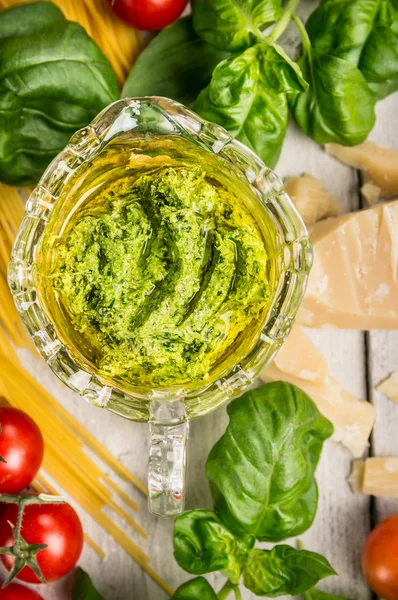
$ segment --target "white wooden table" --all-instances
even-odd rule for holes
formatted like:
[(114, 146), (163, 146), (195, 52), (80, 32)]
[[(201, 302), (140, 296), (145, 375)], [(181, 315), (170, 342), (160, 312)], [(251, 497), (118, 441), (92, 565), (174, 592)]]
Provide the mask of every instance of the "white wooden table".
[[(398, 502), (352, 495), (346, 481), (352, 457), (345, 448), (327, 441), (317, 474), (320, 491), (319, 509), (313, 528), (302, 537), (306, 548), (326, 555), (340, 576), (323, 582), (322, 589), (358, 600), (369, 600), (374, 597), (364, 582), (360, 567), (360, 556), (365, 539), (373, 524), (398, 510)], [(368, 450), (371, 455), (398, 455), (398, 407), (374, 390), (375, 385), (398, 367), (398, 332), (324, 330), (310, 332), (314, 342), (328, 359), (332, 375), (351, 392), (365, 401), (374, 403), (377, 411), (377, 421)], [(62, 403), (77, 416), (86, 427), (141, 479), (145, 480), (147, 467), (148, 433), (146, 426), (129, 422), (90, 406), (60, 385), (44, 364), (30, 362), (35, 374)], [(167, 597), (120, 548), (79, 509), (87, 533), (106, 551), (107, 558), (103, 561), (87, 546), (80, 563), (91, 575), (106, 600), (163, 600)], [(362, 208), (359, 173), (337, 162), (290, 124), (282, 156), (277, 169), (278, 175), (298, 175), (306, 171), (320, 178), (325, 185), (343, 204), (345, 212)], [(204, 468), (209, 450), (224, 431), (227, 421), (225, 407), (193, 423), (191, 430), (188, 484), (188, 508), (211, 507), (211, 499)], [(124, 487), (141, 505), (139, 520), (149, 534), (149, 542), (141, 545), (149, 552), (155, 568), (174, 588), (189, 578), (174, 562), (172, 544), (172, 523), (150, 516), (139, 493)], [(379, 103), (377, 125), (369, 138), (385, 145), (397, 146), (398, 124), (398, 93)], [(46, 600), (70, 600), (70, 579), (66, 579), (40, 592)], [(304, 16), (317, 3), (308, 0), (303, 3)], [(210, 580), (218, 591), (222, 584), (215, 575)], [(243, 600), (254, 600), (255, 596), (243, 590)]]

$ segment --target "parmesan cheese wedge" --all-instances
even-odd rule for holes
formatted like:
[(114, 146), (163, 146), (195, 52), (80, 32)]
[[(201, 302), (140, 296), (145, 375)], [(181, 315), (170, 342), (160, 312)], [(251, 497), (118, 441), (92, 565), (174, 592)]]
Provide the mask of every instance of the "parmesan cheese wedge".
[(340, 203), (324, 188), (318, 179), (309, 174), (305, 174), (300, 177), (290, 177), (285, 180), (285, 187), (286, 191), (292, 200), (303, 219), (306, 224), (312, 224), (324, 218), (337, 215), (341, 209)]
[(310, 227), (310, 237), (314, 247), (314, 264), (310, 274), (306, 293), (296, 319), (299, 324), (314, 327), (322, 327), (353, 328), (365, 330), (374, 329), (398, 329), (398, 200), (389, 203), (376, 205), (368, 209), (325, 220)]
[(374, 423), (375, 415), (374, 407), (370, 403), (361, 401), (347, 391), (336, 381), (329, 376), (327, 361), (320, 351), (314, 346), (302, 328), (295, 326), (273, 362), (264, 372), (260, 378), (264, 381), (274, 381), (283, 380), (295, 385), (307, 393), (317, 406), (321, 413), (333, 423), (335, 429), (332, 439), (343, 444), (357, 457), (362, 456), (367, 446), (367, 442)]
[(364, 460), (354, 461), (352, 471), (348, 481), (353, 492), (382, 497), (398, 498), (398, 457), (371, 457)]
[(398, 403), (398, 371), (392, 373), (389, 377), (382, 381), (376, 388), (380, 392), (384, 394), (391, 400)]
[(398, 149), (394, 149), (380, 146), (373, 142), (365, 142), (355, 147), (346, 147), (336, 144), (326, 144), (325, 148), (327, 152), (341, 161), (349, 165), (362, 170), (370, 181), (380, 188), (380, 192), (383, 197), (390, 198), (398, 195)]

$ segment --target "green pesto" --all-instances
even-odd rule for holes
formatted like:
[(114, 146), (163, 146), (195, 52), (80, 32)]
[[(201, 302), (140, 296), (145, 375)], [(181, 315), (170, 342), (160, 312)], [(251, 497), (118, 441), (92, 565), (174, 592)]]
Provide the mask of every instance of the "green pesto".
[(237, 199), (205, 180), (205, 173), (199, 168), (175, 168), (167, 167), (135, 179), (126, 176), (111, 184), (95, 199), (100, 210), (85, 211), (55, 246), (52, 267), (52, 283), (74, 329), (91, 341), (96, 348), (95, 361), (99, 372), (105, 376), (153, 386), (165, 386), (191, 381), (206, 380), (215, 362), (223, 357), (238, 336), (258, 319), (269, 299), (269, 285), (267, 279), (267, 255), (263, 239), (252, 218)]

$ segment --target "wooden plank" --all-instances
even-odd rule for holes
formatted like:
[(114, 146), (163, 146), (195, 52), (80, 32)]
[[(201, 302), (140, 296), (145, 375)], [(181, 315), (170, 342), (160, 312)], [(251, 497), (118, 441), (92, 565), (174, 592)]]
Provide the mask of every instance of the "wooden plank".
[[(376, 408), (376, 422), (372, 438), (372, 455), (378, 456), (389, 455), (398, 456), (398, 437), (396, 433), (396, 424), (398, 420), (398, 406), (389, 400), (382, 394), (375, 390), (375, 386), (392, 372), (398, 370), (398, 331), (373, 331), (368, 334), (368, 347), (369, 391), (370, 397)], [(371, 140), (386, 146), (397, 147), (398, 115), (398, 95), (394, 94), (377, 104), (377, 120), (376, 125), (370, 136)], [(398, 512), (398, 500), (376, 498), (374, 505), (375, 513), (373, 519), (377, 522), (394, 513)]]
[[(381, 393), (376, 390), (375, 386), (392, 372), (398, 370), (398, 331), (374, 331), (369, 334), (368, 356), (369, 360), (369, 386), (370, 396), (376, 408), (376, 421), (372, 438), (372, 456), (398, 456), (398, 438), (397, 434), (398, 406)], [(382, 498), (375, 498), (375, 521), (378, 522), (390, 515), (398, 512), (398, 500)]]

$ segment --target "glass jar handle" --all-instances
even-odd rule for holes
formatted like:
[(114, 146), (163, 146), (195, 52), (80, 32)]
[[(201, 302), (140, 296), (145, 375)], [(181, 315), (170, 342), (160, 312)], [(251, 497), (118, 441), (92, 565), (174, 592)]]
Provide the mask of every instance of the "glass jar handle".
[(152, 514), (165, 518), (178, 516), (183, 512), (185, 501), (186, 463), (187, 445), (189, 430), (189, 425), (184, 404), (179, 399), (156, 399), (151, 401), (150, 414), (150, 428), (151, 442), (149, 458), (148, 488), (149, 494), (149, 509)]

